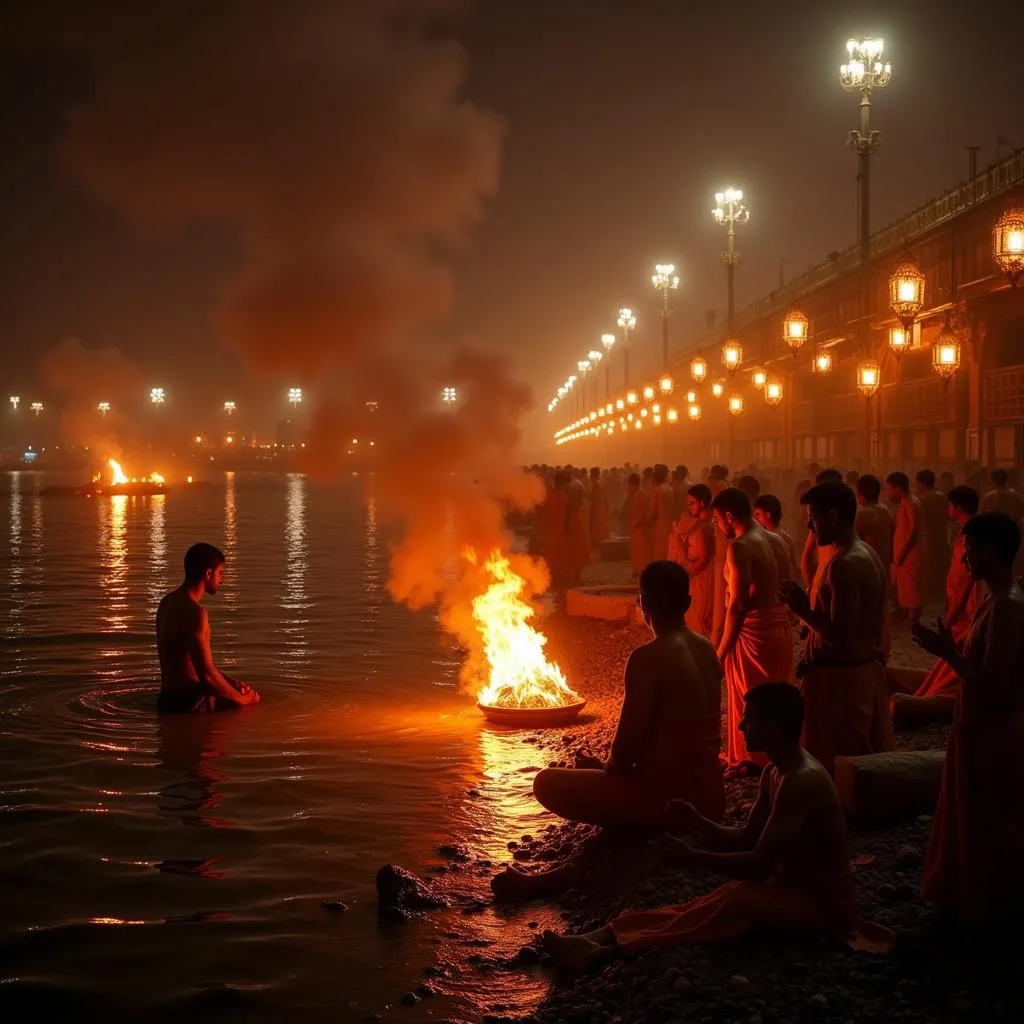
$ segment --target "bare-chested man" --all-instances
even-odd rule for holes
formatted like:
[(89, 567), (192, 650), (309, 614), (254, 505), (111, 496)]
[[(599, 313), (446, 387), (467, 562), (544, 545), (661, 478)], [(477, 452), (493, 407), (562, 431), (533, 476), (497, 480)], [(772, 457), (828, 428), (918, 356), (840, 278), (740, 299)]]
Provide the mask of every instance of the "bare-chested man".
[(674, 827), (699, 831), (714, 850), (702, 850), (669, 835), (661, 843), (665, 858), (680, 867), (705, 869), (736, 879), (684, 904), (645, 911), (627, 911), (599, 930), (574, 937), (544, 932), (544, 948), (562, 964), (581, 972), (620, 956), (667, 945), (729, 941), (756, 933), (781, 936), (848, 935), (856, 922), (857, 910), (854, 877), (850, 868), (845, 821), (834, 784), (821, 765), (799, 745), (804, 705), (798, 690), (786, 683), (767, 683), (748, 691), (742, 725), (749, 749), (764, 752), (771, 765), (762, 775), (757, 799), (743, 828), (726, 828), (706, 819), (693, 807), (677, 800), (671, 806)]
[[(812, 533), (808, 532), (806, 536), (800, 562), (801, 566), (801, 571), (805, 586), (809, 589), (813, 585), (816, 574), (834, 553), (833, 549), (827, 547), (823, 549)], [(815, 478), (815, 485), (828, 481), (843, 482), (842, 473), (836, 468), (828, 467), (817, 472)], [(803, 494), (799, 500), (803, 503)]]
[(185, 578), (180, 587), (161, 599), (156, 618), (157, 645), (161, 671), (161, 689), (158, 701), (158, 711), (172, 713), (209, 712), (229, 709), (259, 703), (259, 694), (246, 684), (231, 678), (220, 672), (214, 664), (210, 643), (211, 634), (208, 615), (200, 603), (204, 594), (215, 594), (222, 582), (225, 558), (222, 552), (212, 545), (200, 542), (189, 548), (184, 558)]
[(713, 519), (723, 538), (729, 541), (725, 564), (726, 604), (724, 631), (717, 651), (725, 673), (727, 705), (727, 762), (730, 769), (757, 769), (764, 766), (764, 758), (748, 752), (740, 726), (747, 691), (765, 682), (789, 680), (792, 672), (793, 636), (786, 608), (779, 601), (777, 594), (780, 582), (788, 577), (789, 556), (782, 539), (763, 529), (754, 521), (749, 497), (737, 488), (726, 488), (712, 502)]
[(802, 660), (797, 669), (806, 705), (803, 745), (832, 775), (836, 755), (857, 755), (892, 749), (893, 739), (881, 646), (884, 615), (885, 570), (874, 551), (855, 535), (856, 503), (852, 490), (842, 482), (827, 481), (812, 488), (802, 499), (808, 508), (808, 527), (823, 546), (834, 546), (835, 553), (816, 577), (810, 595), (794, 581), (782, 584), (780, 595), (808, 628)]
[(787, 530), (781, 526), (783, 507), (780, 499), (775, 494), (765, 494), (757, 497), (754, 503), (754, 518), (761, 527), (781, 538), (789, 554), (789, 570), (785, 578), (799, 579), (800, 570), (794, 540)]
[[(718, 821), (724, 815), (725, 797), (719, 758), (721, 746), (721, 688), (722, 670), (711, 643), (687, 629), (684, 618), (690, 602), (687, 573), (680, 565), (663, 560), (650, 563), (641, 574), (639, 601), (644, 618), (655, 638), (632, 652), (625, 668), (625, 695), (609, 757), (603, 761), (595, 757), (579, 758), (575, 768), (545, 768), (534, 779), (534, 794), (544, 807), (563, 818), (614, 828), (664, 828), (668, 822), (666, 809), (669, 800), (680, 797), (696, 805), (702, 813)], [(532, 898), (565, 883), (574, 866), (530, 876), (509, 868), (491, 880), (495, 894), (502, 899)]]

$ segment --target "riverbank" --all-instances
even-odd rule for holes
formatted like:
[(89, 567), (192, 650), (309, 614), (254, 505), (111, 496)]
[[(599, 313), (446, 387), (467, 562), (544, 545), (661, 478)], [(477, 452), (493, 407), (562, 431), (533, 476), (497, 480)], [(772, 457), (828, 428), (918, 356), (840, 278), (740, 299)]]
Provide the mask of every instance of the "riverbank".
[[(926, 950), (875, 956), (828, 943), (771, 940), (718, 946), (679, 947), (616, 963), (578, 979), (556, 976), (552, 992), (528, 1020), (550, 1024), (637, 1024), (655, 1021), (698, 1021), (702, 1024), (780, 1024), (798, 1021), (848, 1022), (900, 1020), (903, 1024), (931, 1024), (953, 1020), (1020, 1021), (1024, 984), (1018, 978), (1013, 951)], [(639, 909), (684, 901), (713, 888), (721, 880), (704, 873), (667, 870), (641, 844), (618, 850), (602, 844), (594, 829), (562, 824), (512, 851), (519, 867), (538, 862), (554, 864), (579, 853), (585, 865), (582, 881), (558, 900), (567, 930), (588, 930), (627, 908)], [(605, 753), (614, 727), (625, 659), (647, 636), (642, 627), (609, 628), (608, 624), (558, 615), (545, 622), (552, 653), (564, 668), (572, 686), (588, 699), (588, 718), (575, 728), (537, 733), (523, 738), (545, 752), (549, 764), (570, 764), (578, 752)], [(921, 874), (931, 826), (930, 816), (886, 827), (850, 826), (851, 858), (857, 863), (858, 889), (864, 917), (901, 933), (927, 922), (931, 910), (919, 900)], [(741, 823), (754, 797), (757, 784), (747, 779), (727, 782), (729, 823)], [(893, 663), (924, 667), (931, 661), (911, 641), (906, 623), (895, 629)], [(942, 748), (945, 741), (944, 729), (934, 728), (898, 736), (898, 747), (905, 749)], [(534, 961), (540, 946), (532, 945), (521, 953), (523, 961)]]

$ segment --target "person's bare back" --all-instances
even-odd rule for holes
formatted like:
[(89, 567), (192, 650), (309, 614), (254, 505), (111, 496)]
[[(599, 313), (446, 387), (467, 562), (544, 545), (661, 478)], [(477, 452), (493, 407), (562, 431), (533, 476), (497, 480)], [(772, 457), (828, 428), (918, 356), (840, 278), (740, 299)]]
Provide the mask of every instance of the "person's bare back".
[(729, 547), (726, 559), (725, 572), (728, 602), (737, 596), (737, 587), (747, 587), (747, 598), (744, 602), (748, 612), (753, 610), (766, 611), (778, 604), (777, 593), (780, 581), (789, 575), (782, 567), (788, 562), (788, 555), (782, 540), (752, 523), (746, 532), (735, 537)]
[(856, 532), (862, 541), (873, 549), (884, 566), (888, 568), (892, 561), (893, 538), (895, 526), (892, 515), (886, 507), (878, 503), (868, 503), (859, 506), (856, 517)]

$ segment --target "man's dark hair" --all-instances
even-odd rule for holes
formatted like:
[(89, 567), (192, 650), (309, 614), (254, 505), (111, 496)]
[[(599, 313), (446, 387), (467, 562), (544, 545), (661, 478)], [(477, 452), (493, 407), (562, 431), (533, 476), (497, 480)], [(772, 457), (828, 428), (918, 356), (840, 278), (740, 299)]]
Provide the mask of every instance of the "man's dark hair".
[(754, 508), (763, 511), (771, 520), (774, 524), (778, 525), (781, 521), (783, 510), (781, 501), (775, 494), (765, 494), (759, 496), (754, 503)]
[(676, 472), (678, 475), (680, 480), (685, 480), (689, 475), (689, 471), (687, 466), (682, 464), (678, 464), (676, 468)]
[(687, 493), (687, 497), (693, 497), (697, 500), (703, 503), (705, 507), (710, 506), (711, 502), (711, 493), (709, 487), (704, 484), (698, 483), (689, 487)]
[(709, 474), (709, 477), (724, 481), (728, 476), (728, 470), (726, 466), (719, 464), (715, 464), (710, 467)]
[(184, 559), (185, 580), (190, 583), (197, 583), (203, 578), (208, 570), (215, 570), (226, 561), (224, 554), (216, 547), (207, 543), (201, 542), (193, 545), (187, 550)]
[(689, 577), (685, 570), (676, 562), (665, 560), (658, 560), (648, 564), (640, 575), (639, 586), (646, 611), (654, 617), (662, 619), (681, 619), (685, 614), (689, 605)]
[(801, 504), (823, 512), (835, 512), (838, 522), (849, 525), (854, 523), (856, 516), (856, 499), (849, 487), (840, 481), (827, 480), (812, 487), (801, 499)]
[(591, 478), (599, 478), (601, 474), (600, 468), (595, 466), (590, 469), (590, 474)]
[(659, 464), (654, 467), (653, 476), (654, 481), (660, 484), (665, 482), (668, 477), (668, 467), (662, 464)]
[(740, 477), (735, 485), (744, 492), (752, 502), (760, 495), (760, 481), (754, 476), (746, 474)]
[(863, 497), (868, 503), (878, 503), (881, 492), (881, 482), (877, 477), (872, 474), (865, 474), (860, 477), (857, 484), (857, 493)]
[(969, 515), (973, 516), (977, 514), (979, 505), (979, 494), (972, 488), (965, 485), (952, 487), (947, 495), (948, 503)]
[(916, 481), (927, 488), (934, 488), (936, 483), (936, 477), (934, 472), (929, 469), (921, 469), (916, 474)]
[(828, 481), (843, 482), (843, 476), (839, 469), (830, 467), (823, 469), (815, 475), (815, 482), (819, 484)]
[(790, 742), (799, 742), (803, 726), (805, 710), (804, 700), (800, 691), (797, 687), (786, 682), (767, 682), (754, 687), (745, 694), (745, 702), (754, 707), (762, 719), (777, 725), (784, 739)]
[(886, 483), (898, 488), (909, 494), (909, 479), (907, 475), (901, 471), (896, 471), (889, 474), (886, 478)]
[(1007, 471), (1004, 469), (993, 469), (990, 474), (991, 482), (997, 487), (1003, 487), (1007, 485), (1009, 477)]
[(728, 487), (721, 491), (712, 502), (712, 508), (725, 513), (731, 513), (736, 519), (749, 520), (752, 514), (752, 509), (750, 500), (746, 493), (737, 487)]
[(644, 478), (650, 477), (654, 475), (654, 470), (652, 466), (648, 466), (643, 468), (642, 474)]
[(629, 474), (627, 479), (627, 483), (632, 484), (639, 486), (641, 482), (640, 477), (635, 471)]
[(978, 514), (967, 520), (962, 529), (963, 536), (974, 540), (980, 545), (990, 548), (997, 562), (1003, 567), (1012, 568), (1021, 544), (1021, 533), (1017, 522), (1005, 513), (994, 511)]

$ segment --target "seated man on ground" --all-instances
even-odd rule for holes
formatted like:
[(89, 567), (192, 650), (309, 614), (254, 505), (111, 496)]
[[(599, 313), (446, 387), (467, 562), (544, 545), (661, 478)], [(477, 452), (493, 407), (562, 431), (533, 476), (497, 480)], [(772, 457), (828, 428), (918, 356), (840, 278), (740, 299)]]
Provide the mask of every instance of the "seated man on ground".
[[(906, 727), (937, 721), (951, 722), (960, 679), (949, 665), (939, 657), (930, 670), (907, 668), (888, 668), (889, 688), (893, 692), (892, 715), (895, 725)], [(946, 603), (941, 625), (950, 635), (958, 650), (962, 652), (984, 585), (972, 581), (963, 560), (964, 546), (963, 527), (978, 510), (979, 496), (971, 487), (962, 486), (951, 489), (947, 497), (948, 517), (960, 528), (953, 545), (953, 554), (946, 580)]]
[(160, 712), (176, 713), (221, 711), (258, 703), (259, 694), (246, 684), (228, 677), (217, 669), (213, 660), (210, 642), (211, 634), (208, 615), (200, 603), (204, 594), (215, 594), (222, 583), (225, 559), (220, 549), (205, 543), (198, 543), (189, 548), (184, 558), (185, 578), (181, 586), (161, 599), (156, 618), (157, 645), (161, 672), (161, 688), (157, 707)]
[(735, 879), (688, 903), (646, 911), (626, 911), (598, 931), (576, 936), (561, 936), (549, 931), (542, 936), (547, 951), (564, 965), (583, 971), (616, 957), (666, 945), (734, 940), (757, 932), (779, 935), (848, 935), (858, 919), (853, 874), (850, 867), (845, 822), (837, 792), (826, 770), (800, 746), (804, 705), (799, 690), (787, 683), (769, 682), (748, 691), (742, 725), (748, 748), (767, 754), (770, 764), (761, 777), (758, 797), (743, 828), (726, 828), (706, 819), (695, 807), (677, 800), (671, 806), (676, 827), (698, 830), (715, 850), (706, 852), (670, 835), (663, 841), (666, 857), (680, 867), (708, 869)]
[[(625, 695), (609, 759), (581, 758), (575, 768), (547, 768), (534, 777), (534, 794), (545, 808), (568, 820), (627, 830), (663, 829), (668, 822), (667, 805), (672, 798), (685, 798), (711, 819), (721, 819), (726, 805), (719, 759), (721, 744), (720, 710), (722, 670), (711, 643), (687, 629), (684, 618), (690, 602), (687, 573), (679, 564), (662, 560), (648, 565), (641, 574), (638, 603), (655, 639), (631, 652), (625, 670)], [(499, 898), (529, 898), (565, 881), (565, 869), (530, 876), (510, 869), (492, 879), (492, 887)]]

